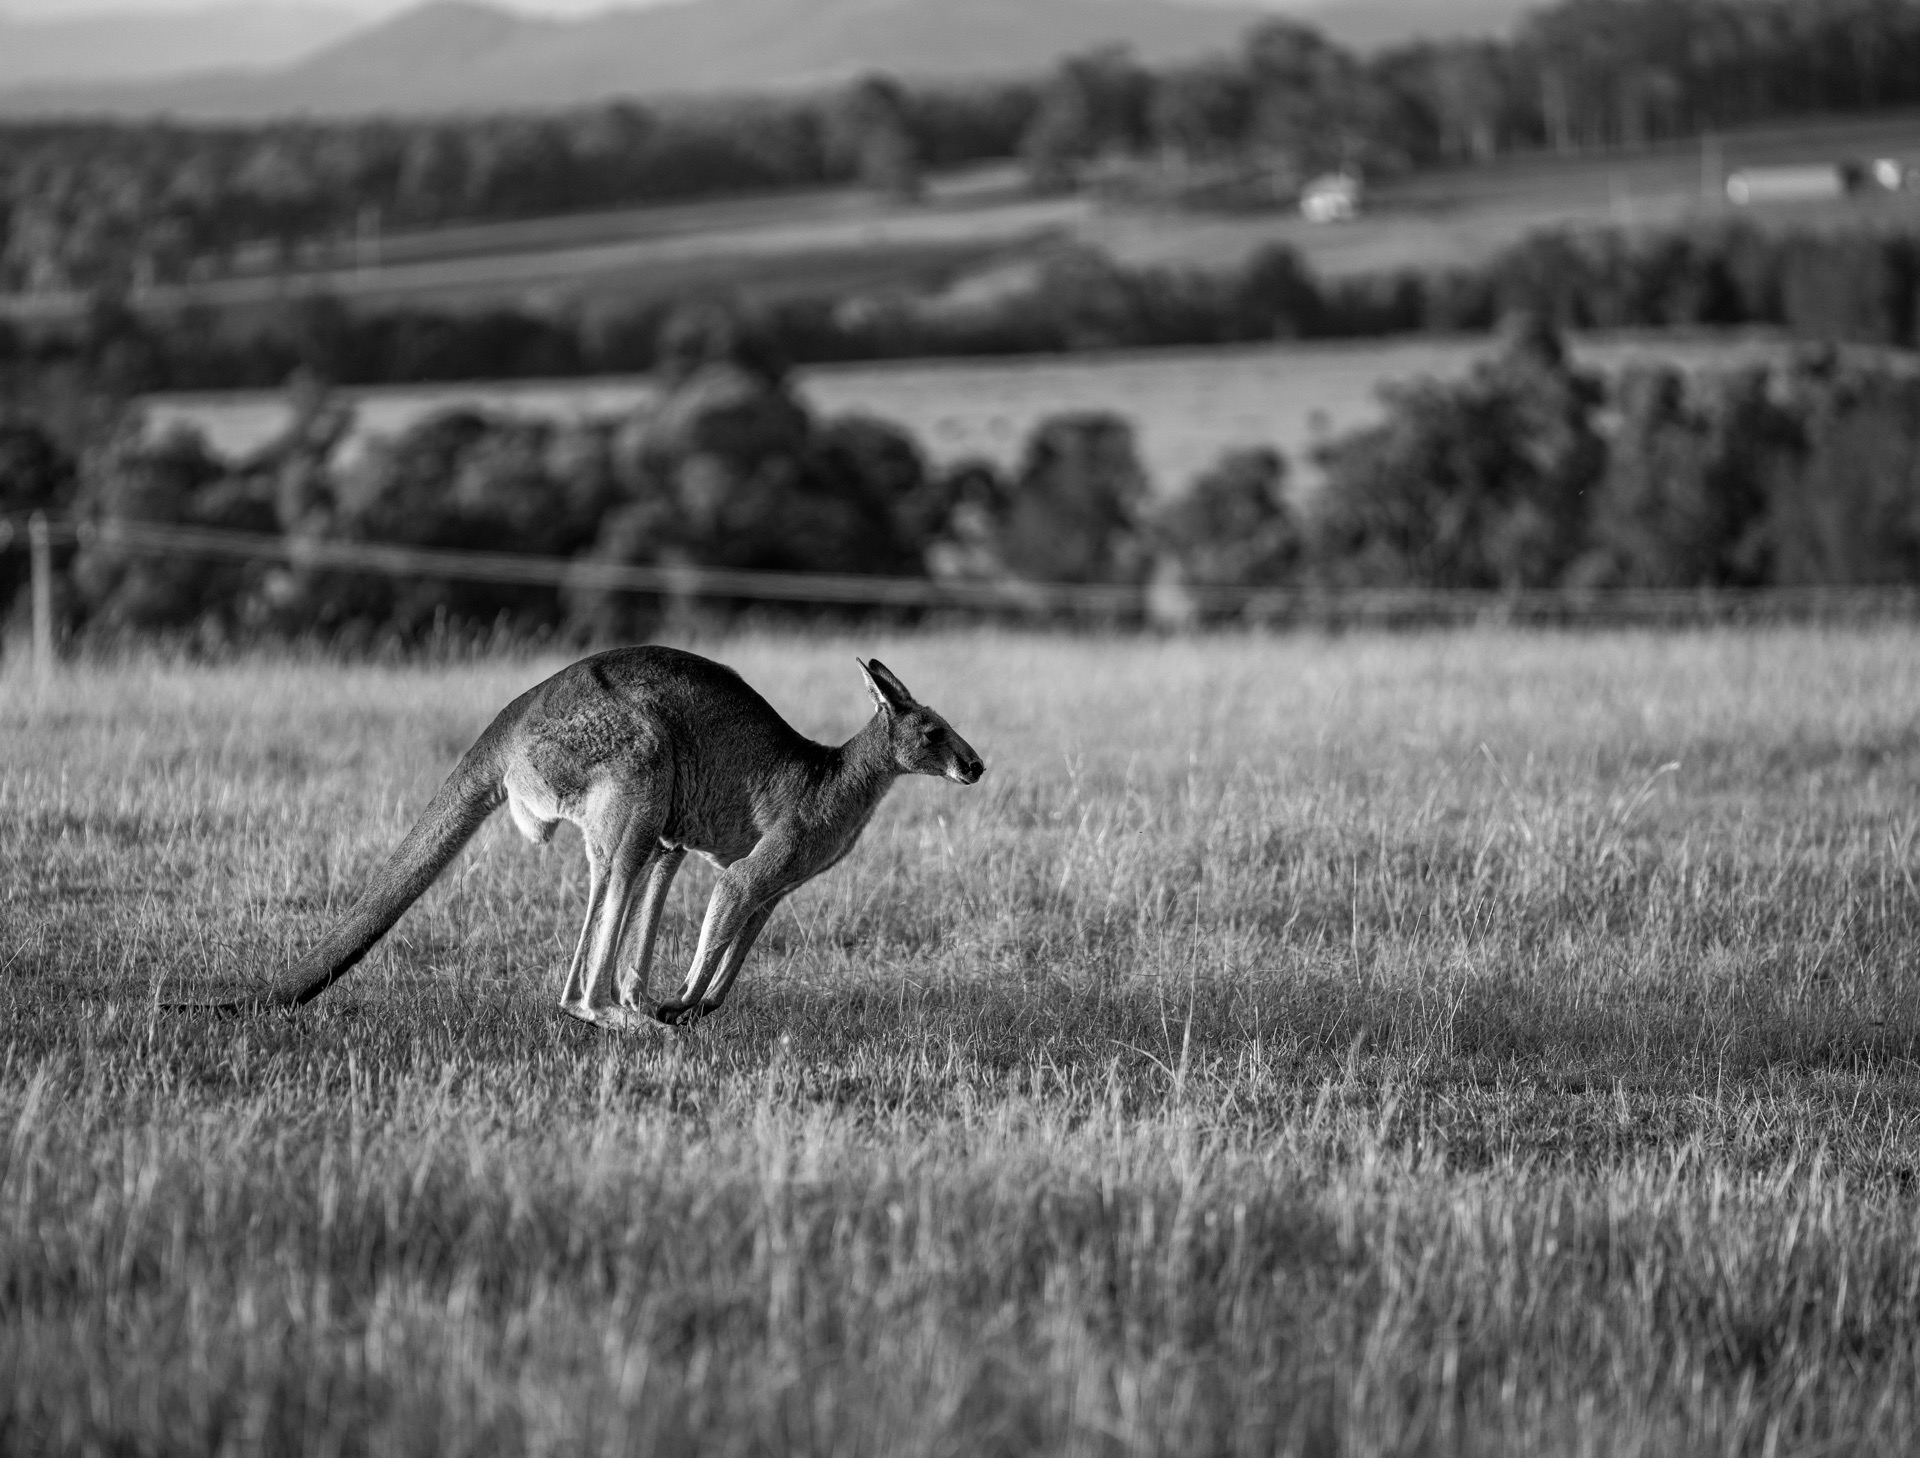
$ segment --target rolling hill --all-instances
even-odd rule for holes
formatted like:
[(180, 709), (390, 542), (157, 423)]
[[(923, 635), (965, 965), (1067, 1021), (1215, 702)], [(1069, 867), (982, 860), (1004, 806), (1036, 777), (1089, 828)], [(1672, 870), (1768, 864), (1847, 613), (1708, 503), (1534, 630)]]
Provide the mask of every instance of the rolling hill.
[(350, 35), (365, 23), (359, 11), (320, 4), (259, 6), (228, 0), (201, 8), (161, 13), (91, 13), (22, 19), (0, 14), (0, 90), (33, 87), (64, 88), (135, 82), (228, 69), (268, 70), (289, 65)]

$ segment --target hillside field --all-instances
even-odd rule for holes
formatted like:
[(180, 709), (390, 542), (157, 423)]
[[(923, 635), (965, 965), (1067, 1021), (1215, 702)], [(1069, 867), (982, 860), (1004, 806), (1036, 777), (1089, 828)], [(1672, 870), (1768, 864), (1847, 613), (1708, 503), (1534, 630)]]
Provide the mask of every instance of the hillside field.
[[(189, 307), (244, 322), (270, 316), (291, 300), (320, 293), (368, 310), (413, 307), (463, 311), (512, 306), (542, 312), (576, 308), (619, 309), (706, 292), (738, 290), (761, 300), (870, 292), (936, 293), (975, 268), (992, 267), (1068, 230), (1092, 212), (1083, 197), (1033, 198), (1020, 189), (1008, 168), (942, 178), (921, 204), (907, 205), (848, 189), (797, 191), (384, 234), (362, 255), (349, 239), (329, 247), (312, 246), (288, 265), (254, 256), (199, 282), (153, 286), (132, 295), (135, 306), (166, 317)], [(81, 316), (89, 301), (83, 293), (0, 296), (0, 317), (43, 325)]]
[[(1288, 207), (1225, 211), (1079, 195), (1034, 197), (1011, 163), (973, 167), (934, 179), (924, 202), (908, 205), (843, 187), (392, 233), (361, 261), (349, 241), (282, 271), (256, 260), (236, 274), (136, 293), (138, 305), (164, 314), (192, 306), (243, 319), (273, 312), (291, 298), (325, 292), (361, 308), (427, 307), (461, 311), (510, 305), (540, 311), (624, 308), (701, 291), (734, 291), (765, 299), (818, 295), (897, 294), (979, 300), (1025, 282), (1040, 256), (1068, 240), (1094, 245), (1127, 264), (1212, 269), (1236, 267), (1264, 244), (1289, 244), (1323, 278), (1475, 266), (1534, 232), (1549, 228), (1649, 230), (1742, 218), (1768, 228), (1912, 227), (1920, 216), (1920, 190), (1805, 204), (1734, 209), (1721, 190), (1727, 172), (1747, 164), (1899, 158), (1920, 166), (1920, 115), (1890, 114), (1757, 128), (1712, 139), (1596, 154), (1515, 154), (1484, 165), (1437, 169), (1379, 181), (1359, 219), (1332, 226), (1309, 224)], [(0, 295), (0, 317), (43, 324), (82, 315), (85, 295)]]
[(1128, 263), (1203, 267), (1234, 266), (1263, 243), (1282, 242), (1293, 246), (1320, 278), (1474, 267), (1530, 235), (1547, 229), (1653, 231), (1742, 220), (1767, 229), (1912, 228), (1920, 218), (1920, 193), (1862, 193), (1849, 199), (1736, 208), (1725, 200), (1724, 179), (1734, 170), (1753, 165), (1862, 162), (1885, 156), (1920, 165), (1920, 115), (1892, 113), (1865, 117), (1821, 119), (1731, 132), (1716, 137), (1598, 154), (1514, 154), (1483, 165), (1435, 169), (1381, 182), (1360, 218), (1337, 225), (1313, 225), (1286, 211), (1235, 216), (1180, 211), (1115, 210), (1083, 226), (1080, 233)]
[[(160, 998), (271, 975), (345, 904), (490, 714), (561, 660), (346, 664), (299, 656), (198, 664), (148, 655), (72, 667), (40, 691), (11, 657), (0, 680), (0, 1129), (0, 1445), (19, 1452), (1085, 1454), (1909, 1454), (1920, 1442), (1920, 1002), (1910, 964), (1920, 922), (1920, 641), (1905, 627), (1551, 635), (1504, 631), (1150, 640), (987, 631), (705, 639), (808, 733), (844, 738), (866, 712), (852, 654), (878, 654), (985, 754), (982, 784), (902, 783), (848, 861), (794, 898), (771, 925), (723, 1016), (682, 1032), (606, 1037), (554, 1009), (585, 886), (575, 837), (536, 852), (498, 818), (353, 977), (299, 1014), (222, 1020), (160, 1011)], [(683, 876), (663, 957), (683, 967), (704, 878)]]

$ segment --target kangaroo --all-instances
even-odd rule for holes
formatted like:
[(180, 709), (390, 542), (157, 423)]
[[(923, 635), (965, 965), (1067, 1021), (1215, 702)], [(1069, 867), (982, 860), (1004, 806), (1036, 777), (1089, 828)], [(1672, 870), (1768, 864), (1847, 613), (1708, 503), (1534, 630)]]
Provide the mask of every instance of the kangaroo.
[[(860, 664), (876, 713), (862, 730), (837, 748), (801, 736), (732, 669), (690, 652), (651, 646), (610, 650), (575, 663), (516, 699), (481, 733), (357, 902), (256, 1006), (304, 1005), (353, 968), (429, 886), (502, 802), (529, 841), (545, 844), (563, 819), (583, 832), (590, 874), (585, 918), (562, 992), (562, 1010), (584, 1021), (613, 1029), (688, 1023), (720, 1009), (758, 935), (782, 899), (847, 856), (896, 777), (921, 772), (971, 786), (985, 773), (981, 757), (878, 660)], [(643, 1006), (659, 919), (673, 879), (690, 849), (721, 868), (680, 995), (651, 1009)], [(623, 971), (615, 967), (637, 908), (633, 958)]]

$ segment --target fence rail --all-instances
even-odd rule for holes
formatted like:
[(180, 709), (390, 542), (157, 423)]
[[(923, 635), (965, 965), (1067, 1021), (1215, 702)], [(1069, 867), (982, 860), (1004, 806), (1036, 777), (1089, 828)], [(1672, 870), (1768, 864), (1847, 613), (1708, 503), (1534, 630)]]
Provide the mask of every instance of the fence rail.
[(281, 563), (297, 569), (659, 595), (678, 600), (716, 599), (1088, 618), (1170, 624), (1227, 616), (1250, 623), (1309, 626), (1449, 625), (1477, 622), (1603, 626), (1649, 626), (1768, 621), (1848, 622), (1920, 619), (1920, 586), (1663, 589), (1540, 589), (1509, 591), (1429, 589), (1340, 589), (964, 580), (764, 571), (677, 564), (634, 564), (257, 533), (116, 518), (91, 522), (35, 514), (31, 519), (0, 517), (0, 552), (25, 547), (31, 555), (34, 653), (43, 673), (52, 661), (52, 551), (61, 546), (99, 547), (120, 553), (219, 561)]
[(1016, 611), (1083, 610), (1122, 612), (1139, 605), (1140, 589), (1120, 585), (966, 581), (843, 574), (781, 572), (674, 564), (637, 564), (244, 532), (107, 518), (99, 523), (49, 521), (49, 531), (55, 544), (95, 545), (132, 554), (189, 556), (207, 560), (282, 562), (296, 568), (508, 584), (647, 593), (680, 598), (721, 598), (799, 603), (928, 608), (950, 607)]

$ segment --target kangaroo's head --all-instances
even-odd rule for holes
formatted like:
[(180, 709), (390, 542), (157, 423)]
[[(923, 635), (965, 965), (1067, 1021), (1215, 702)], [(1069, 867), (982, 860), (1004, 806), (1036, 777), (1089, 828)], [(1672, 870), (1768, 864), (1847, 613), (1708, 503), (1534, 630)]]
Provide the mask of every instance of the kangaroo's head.
[(876, 659), (861, 664), (868, 690), (884, 723), (894, 760), (902, 772), (940, 776), (965, 785), (975, 784), (986, 769), (980, 757), (937, 712), (917, 702), (901, 681)]

